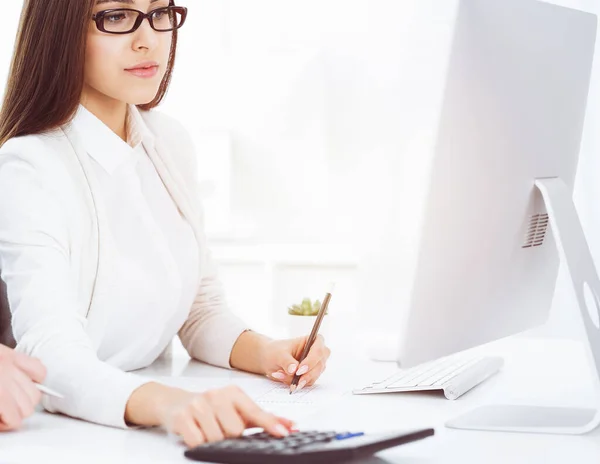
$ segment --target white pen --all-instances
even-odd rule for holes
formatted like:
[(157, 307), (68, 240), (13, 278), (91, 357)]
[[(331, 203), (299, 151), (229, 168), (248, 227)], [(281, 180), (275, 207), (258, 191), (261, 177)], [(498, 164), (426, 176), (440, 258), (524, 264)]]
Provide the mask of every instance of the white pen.
[(36, 383), (35, 382), (35, 386), (42, 392), (50, 396), (56, 397), (57, 398), (64, 399), (63, 395), (54, 391), (43, 385)]

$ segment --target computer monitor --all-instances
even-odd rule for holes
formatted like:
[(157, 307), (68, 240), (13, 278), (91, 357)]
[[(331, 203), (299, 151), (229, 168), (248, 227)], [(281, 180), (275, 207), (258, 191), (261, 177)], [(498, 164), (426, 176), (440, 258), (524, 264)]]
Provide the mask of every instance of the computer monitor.
[[(395, 305), (402, 318), (386, 321), (388, 328), (399, 326), (396, 358), (400, 366), (407, 368), (521, 332), (546, 322), (551, 307), (560, 263), (564, 263), (577, 301), (575, 315), (582, 323), (595, 393), (600, 405), (600, 282), (572, 199), (588, 99), (596, 40), (597, 16), (536, 0), (459, 0), (432, 158), (433, 162), (420, 230), (414, 275), (408, 283), (396, 275), (399, 257), (385, 251), (397, 249), (393, 233), (385, 233), (364, 274), (381, 287), (367, 294), (379, 298), (371, 304)], [(599, 409), (516, 406), (486, 406), (447, 423), (449, 427), (493, 430), (534, 431), (554, 433), (583, 433), (600, 425)], [(394, 297), (398, 287), (407, 285), (411, 292), (405, 309)], [(401, 210), (392, 210), (390, 224), (400, 224), (403, 218)]]
[(463, 0), (459, 3), (440, 116), (429, 188), (420, 236), (417, 262), (408, 310), (405, 314), (399, 339), (398, 360), (402, 367), (408, 367), (524, 331), (546, 321), (552, 302), (559, 264), (555, 238), (550, 229), (545, 202), (535, 184), (536, 179), (559, 178), (566, 184), (570, 197), (574, 186), (586, 109), (596, 38), (597, 19), (595, 15), (533, 0)]
[[(459, 0), (434, 148), (432, 170), (419, 237), (416, 265), (406, 309), (397, 304), (401, 319), (392, 321), (400, 325), (396, 358), (400, 366), (406, 368), (516, 334), (544, 323), (550, 313), (560, 262), (565, 265), (577, 302), (574, 316), (581, 320), (596, 398), (600, 403), (600, 282), (572, 198), (588, 98), (596, 40), (597, 20), (596, 15), (534, 0)], [(592, 430), (600, 424), (600, 409), (503, 405), (482, 407), (446, 423), (451, 428), (578, 434)], [(387, 233), (364, 274), (371, 274), (380, 287), (367, 296), (378, 295), (372, 304), (394, 305), (394, 286), (408, 285), (400, 279), (393, 282), (399, 256), (386, 255), (386, 249), (396, 249), (393, 234)], [(389, 223), (399, 224), (400, 216)]]
[[(397, 359), (401, 367), (410, 367), (524, 331), (546, 321), (551, 307), (560, 261), (566, 265), (577, 301), (577, 315), (583, 324), (596, 394), (600, 402), (600, 282), (572, 198), (587, 105), (596, 39), (597, 19), (596, 15), (534, 0), (459, 0), (433, 157), (432, 171), (419, 238), (415, 272), (410, 287), (410, 299), (399, 325)], [(489, 406), (452, 421), (447, 425), (458, 428), (565, 433), (585, 433), (600, 424), (600, 410), (519, 406)], [(386, 244), (393, 248), (392, 235), (387, 235), (389, 243), (379, 244), (381, 270), (376, 259), (371, 262), (373, 276), (383, 269), (382, 300), (393, 276), (393, 263), (398, 257), (385, 256)]]

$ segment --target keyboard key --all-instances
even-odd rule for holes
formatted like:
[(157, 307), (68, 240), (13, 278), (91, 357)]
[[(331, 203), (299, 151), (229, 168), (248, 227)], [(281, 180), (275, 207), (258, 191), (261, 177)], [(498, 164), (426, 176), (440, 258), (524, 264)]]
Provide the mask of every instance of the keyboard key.
[(472, 359), (462, 365), (454, 371), (450, 373), (444, 377), (439, 379), (436, 384), (443, 385), (447, 383), (447, 382), (466, 371), (468, 369), (475, 365), (480, 359)]
[(452, 363), (446, 366), (438, 371), (428, 379), (423, 379), (417, 384), (420, 386), (429, 386), (439, 384), (440, 379), (445, 378), (449, 374), (456, 371), (469, 362), (469, 360), (464, 360), (464, 361)]

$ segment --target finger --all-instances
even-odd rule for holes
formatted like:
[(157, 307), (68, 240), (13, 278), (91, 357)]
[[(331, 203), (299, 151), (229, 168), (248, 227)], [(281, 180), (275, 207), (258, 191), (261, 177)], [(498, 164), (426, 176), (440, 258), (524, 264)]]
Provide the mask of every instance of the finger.
[[(326, 367), (327, 360), (329, 359), (330, 354), (326, 350), (326, 352), (325, 356), (318, 361), (313, 367), (306, 371), (306, 374), (317, 375), (317, 379), (324, 371)], [(297, 371), (300, 372), (300, 369)]]
[(193, 414), (194, 418), (199, 425), (204, 435), (206, 442), (215, 442), (225, 439), (215, 415), (215, 413), (211, 405), (201, 397), (198, 398), (193, 401)]
[(12, 404), (14, 405), (8, 406), (1, 406), (2, 410), (0, 412), (0, 424), (2, 424), (2, 429), (6, 431), (15, 430), (19, 429), (22, 424), (22, 418), (19, 413), (16, 405)]
[(205, 442), (205, 438), (199, 425), (191, 414), (185, 416), (179, 417), (173, 427), (172, 431), (177, 435), (181, 436), (186, 446), (191, 447), (199, 446)]
[(224, 407), (217, 411), (216, 418), (225, 437), (230, 438), (235, 438), (242, 435), (246, 428), (243, 420), (232, 404), (230, 404), (226, 407)]
[(17, 406), (21, 421), (25, 418), (33, 414), (34, 410), (34, 406), (21, 383), (20, 379), (18, 379), (18, 374), (15, 373), (11, 380), (11, 390), (13, 399)]
[(237, 397), (235, 405), (238, 412), (243, 419), (248, 427), (258, 427), (262, 428), (267, 432), (276, 437), (284, 437), (289, 435), (289, 429), (275, 416), (263, 410), (244, 394)]
[(281, 369), (277, 371), (267, 375), (269, 376), (267, 377), (280, 381), (284, 380), (289, 374), (286, 373)]
[[(25, 412), (24, 417), (27, 417), (33, 413), (36, 405), (40, 402), (41, 398), (41, 393), (36, 387), (29, 377), (19, 369), (15, 369), (14, 373), (13, 378), (16, 383), (25, 395), (27, 399), (28, 405), (27, 411), (23, 411)], [(26, 412), (30, 411), (29, 413)]]
[(282, 350), (282, 351), (278, 352), (276, 356), (276, 362), (278, 367), (284, 372), (288, 374), (294, 374), (298, 367), (298, 361), (293, 357), (291, 353)]
[(281, 416), (276, 416), (276, 420), (283, 425), (286, 429), (290, 430), (294, 427), (294, 423), (293, 421), (286, 418), (280, 417)]
[(281, 370), (267, 376), (269, 378), (279, 383), (283, 383), (289, 385), (293, 379), (294, 375), (288, 374), (284, 372)]
[(15, 366), (24, 372), (29, 378), (35, 382), (39, 383), (43, 382), (46, 376), (46, 370), (44, 366), (38, 359), (30, 357), (22, 353), (15, 352), (15, 356), (14, 360)]
[(315, 368), (320, 361), (325, 361), (329, 358), (330, 354), (330, 350), (325, 346), (323, 337), (319, 335), (312, 346), (306, 358), (302, 362), (299, 367), (297, 371), (297, 375), (303, 375), (307, 373), (311, 370)]
[(20, 413), (18, 404), (14, 397), (14, 393), (15, 385), (7, 384), (2, 390), (2, 396), (0, 399), (0, 422), (3, 430), (16, 430), (22, 425), (22, 417)]
[(300, 378), (299, 380), (297, 389), (295, 390), (296, 392), (300, 390), (306, 386), (313, 386), (325, 370), (325, 365), (321, 362), (308, 373)]

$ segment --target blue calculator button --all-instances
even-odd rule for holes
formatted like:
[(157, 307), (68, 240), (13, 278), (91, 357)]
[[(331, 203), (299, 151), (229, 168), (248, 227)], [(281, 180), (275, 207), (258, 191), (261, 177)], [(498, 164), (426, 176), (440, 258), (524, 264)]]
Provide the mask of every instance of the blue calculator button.
[(363, 436), (364, 434), (364, 432), (357, 432), (355, 433), (348, 433), (340, 434), (336, 435), (335, 439), (338, 440), (343, 440), (356, 437)]

